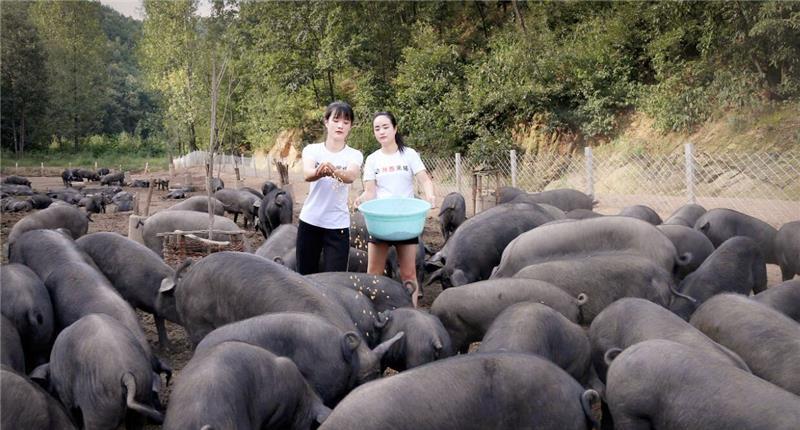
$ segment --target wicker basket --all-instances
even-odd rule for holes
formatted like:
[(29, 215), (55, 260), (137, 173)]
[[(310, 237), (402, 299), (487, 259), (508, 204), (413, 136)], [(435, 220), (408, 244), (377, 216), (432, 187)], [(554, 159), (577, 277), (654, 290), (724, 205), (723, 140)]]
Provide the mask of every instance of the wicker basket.
[(196, 231), (176, 231), (167, 233), (160, 233), (156, 235), (163, 238), (163, 255), (165, 263), (175, 268), (188, 259), (195, 261), (215, 252), (226, 251), (232, 251), (245, 252), (245, 247), (244, 231), (230, 231), (212, 230), (214, 240), (208, 240), (208, 230)]

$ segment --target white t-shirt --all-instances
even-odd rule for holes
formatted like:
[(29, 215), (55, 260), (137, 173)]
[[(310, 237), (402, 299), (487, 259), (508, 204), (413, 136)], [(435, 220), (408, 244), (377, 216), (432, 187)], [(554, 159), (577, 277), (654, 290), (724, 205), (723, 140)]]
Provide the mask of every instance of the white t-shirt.
[(411, 148), (405, 147), (403, 152), (398, 151), (392, 154), (386, 154), (379, 149), (367, 157), (364, 168), (363, 181), (376, 181), (376, 198), (401, 197), (414, 197), (414, 175), (421, 171), (426, 170), (417, 152)]
[[(310, 184), (309, 193), (303, 205), (299, 218), (304, 222), (321, 228), (334, 229), (349, 228), (350, 222), (348, 207), (348, 197), (350, 189), (350, 184), (345, 184), (330, 177), (323, 177)], [(313, 159), (315, 167), (325, 162), (329, 162), (334, 165), (336, 169), (345, 169), (354, 164), (360, 167), (363, 162), (363, 156), (361, 152), (348, 146), (337, 152), (328, 151), (323, 142), (307, 145), (302, 152), (302, 160)]]

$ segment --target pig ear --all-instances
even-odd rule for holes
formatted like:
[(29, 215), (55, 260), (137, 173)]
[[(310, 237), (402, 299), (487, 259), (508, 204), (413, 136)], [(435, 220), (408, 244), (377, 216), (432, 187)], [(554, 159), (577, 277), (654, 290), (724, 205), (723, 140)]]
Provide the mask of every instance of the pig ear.
[(607, 350), (605, 354), (604, 355), (604, 361), (606, 365), (606, 366), (610, 366), (614, 359), (622, 352), (621, 348), (614, 347)]
[(355, 350), (361, 343), (361, 337), (356, 333), (352, 331), (345, 333), (342, 339), (342, 344), (345, 349), (351, 351)]
[(402, 330), (390, 339), (378, 345), (373, 351), (379, 360), (380, 360), (385, 353), (390, 349), (393, 344), (399, 340), (404, 336), (404, 332)]
[(313, 416), (315, 421), (319, 424), (321, 424), (327, 419), (332, 410), (325, 406), (322, 402), (317, 400), (312, 407), (312, 411), (311, 412)]
[(469, 280), (461, 269), (456, 269), (450, 277), (451, 283), (454, 286), (459, 286), (464, 285), (469, 283)]
[(37, 367), (29, 374), (29, 378), (38, 385), (44, 389), (49, 392), (49, 382), (50, 372), (49, 363), (45, 363)]
[(384, 328), (391, 318), (391, 310), (389, 310), (382, 312), (378, 312), (375, 321), (374, 325), (375, 327), (380, 329)]
[(169, 292), (174, 291), (175, 283), (173, 279), (169, 278), (163, 278), (159, 289), (159, 293), (165, 293)]
[(289, 204), (291, 204), (291, 196), (288, 192), (284, 191), (277, 195), (276, 198), (276, 204), (279, 206), (283, 206)]

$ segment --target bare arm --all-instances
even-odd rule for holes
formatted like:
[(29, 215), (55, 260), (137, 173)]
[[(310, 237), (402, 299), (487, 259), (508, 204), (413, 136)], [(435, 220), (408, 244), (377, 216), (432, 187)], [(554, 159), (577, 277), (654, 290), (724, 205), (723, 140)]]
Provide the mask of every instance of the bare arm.
[(338, 169), (333, 171), (331, 175), (334, 178), (346, 184), (351, 184), (360, 176), (361, 170), (359, 164), (350, 164), (347, 169)]
[(363, 181), (364, 187), (364, 191), (355, 201), (355, 205), (357, 206), (364, 202), (374, 199), (376, 196), (376, 184), (375, 180)]
[(329, 163), (322, 163), (318, 166), (314, 167), (315, 161), (310, 157), (304, 157), (303, 160), (303, 169), (304, 177), (305, 181), (309, 182), (313, 182), (323, 177), (327, 176), (331, 176), (333, 171), (333, 166)]
[(415, 176), (422, 185), (426, 200), (432, 205), (432, 209), (436, 207), (436, 203), (434, 189), (430, 176), (427, 170), (423, 170), (418, 172)]

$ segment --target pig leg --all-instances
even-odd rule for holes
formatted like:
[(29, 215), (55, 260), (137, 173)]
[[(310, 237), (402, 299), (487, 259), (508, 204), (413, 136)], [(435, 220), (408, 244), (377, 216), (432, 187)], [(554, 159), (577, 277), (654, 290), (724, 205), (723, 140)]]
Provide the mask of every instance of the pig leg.
[(782, 279), (783, 282), (790, 280), (794, 277), (794, 274), (791, 267), (789, 267), (789, 264), (781, 261), (780, 263), (779, 261), (779, 266), (781, 271)]
[(162, 318), (154, 315), (154, 319), (157, 330), (158, 337), (160, 346), (165, 349), (171, 349), (171, 345), (168, 338), (165, 326), (165, 320)]

